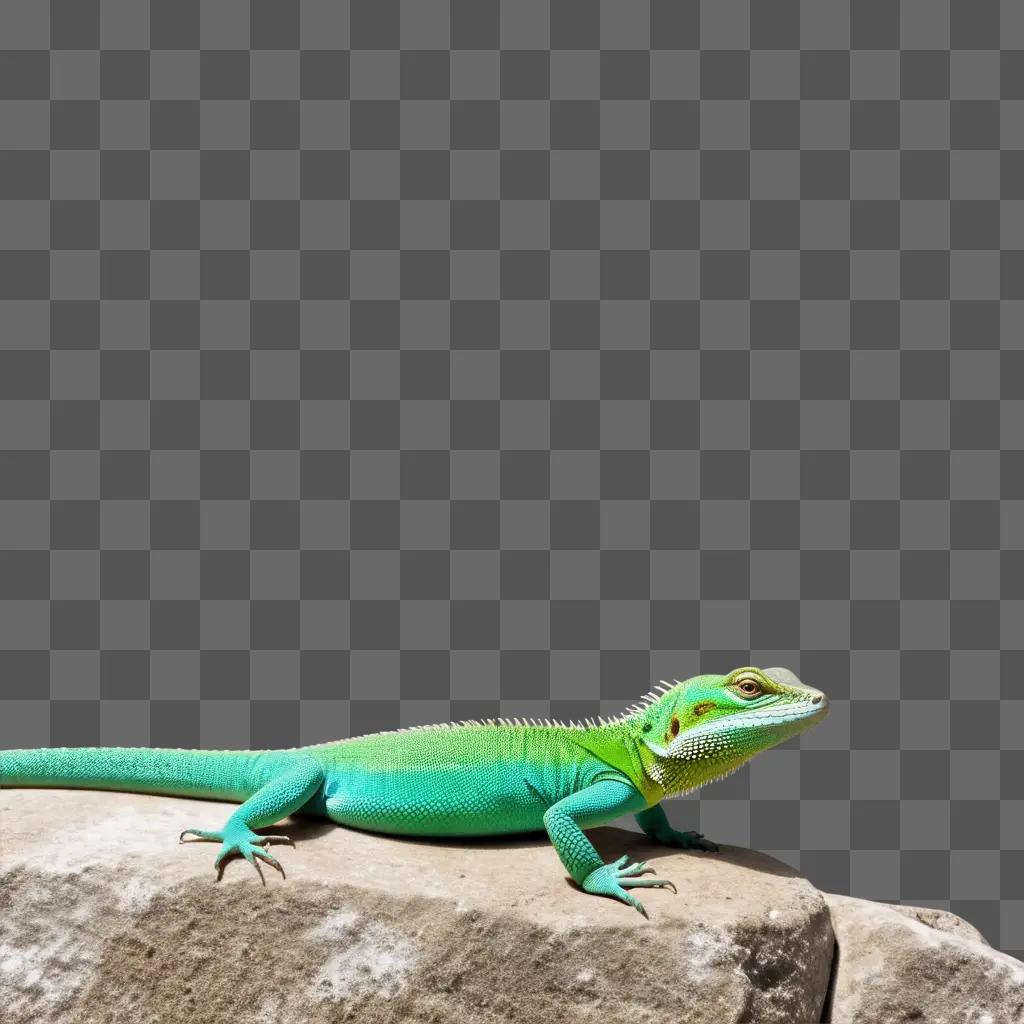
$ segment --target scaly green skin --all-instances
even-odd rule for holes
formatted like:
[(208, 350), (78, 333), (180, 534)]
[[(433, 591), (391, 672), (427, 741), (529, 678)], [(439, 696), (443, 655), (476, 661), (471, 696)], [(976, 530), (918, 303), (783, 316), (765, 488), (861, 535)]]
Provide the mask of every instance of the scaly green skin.
[(672, 829), (659, 801), (687, 792), (735, 770), (757, 753), (789, 738), (823, 717), (829, 704), (822, 693), (802, 684), (789, 670), (745, 667), (725, 675), (703, 675), (657, 688), (620, 716), (581, 723), (495, 720), (415, 727), (289, 750), (217, 751), (134, 748), (68, 748), (0, 751), (0, 787), (42, 786), (121, 790), (235, 801), (242, 803), (219, 832), (189, 829), (182, 833), (222, 843), (215, 862), (219, 877), (226, 857), (238, 852), (258, 869), (257, 857), (284, 871), (260, 844), (288, 837), (254, 833), (297, 811), (324, 816), (340, 824), (369, 831), (416, 836), (469, 836), (546, 830), (569, 875), (587, 892), (612, 896), (647, 914), (629, 888), (672, 886), (671, 881), (637, 877), (650, 870), (645, 862), (604, 864), (582, 830), (632, 812), (646, 833), (667, 846), (715, 851), (717, 846), (696, 833)]

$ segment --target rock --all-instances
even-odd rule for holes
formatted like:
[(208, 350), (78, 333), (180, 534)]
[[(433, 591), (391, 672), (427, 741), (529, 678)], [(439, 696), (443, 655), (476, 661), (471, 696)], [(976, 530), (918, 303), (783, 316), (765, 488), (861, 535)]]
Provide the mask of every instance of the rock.
[(158, 1024), (183, 1020), (293, 1024), (354, 1020), (367, 1024), (397, 1021), (489, 1024), (552, 1021), (595, 1024), (819, 1021), (835, 942), (824, 896), (787, 866), (767, 856), (729, 846), (716, 856), (655, 846), (636, 833), (605, 827), (589, 833), (604, 858), (646, 859), (680, 890), (641, 889), (651, 920), (615, 901), (584, 894), (571, 882), (545, 836), (475, 841), (419, 841), (364, 834), (306, 817), (264, 831), (291, 834), (298, 846), (273, 846), (287, 873), (287, 881), (265, 865), (266, 888), (245, 860), (232, 859), (220, 883), (214, 882), (215, 843), (177, 844), (177, 834), (186, 827), (218, 828), (236, 806), (208, 801), (84, 790), (0, 789), (0, 999), (6, 1024)]
[(992, 949), (969, 924), (948, 912), (912, 907), (897, 907), (826, 893), (838, 945), (830, 1001), (830, 1024), (901, 1024), (908, 1021), (935, 1024), (1017, 1024), (1024, 1021), (1024, 963)]
[(888, 905), (892, 909), (937, 930), (989, 945), (988, 941), (984, 937), (977, 929), (962, 918), (948, 911), (940, 909), (902, 905)]
[(289, 878), (265, 867), (266, 888), (244, 860), (232, 859), (218, 884), (212, 867), (216, 844), (175, 842), (183, 827), (219, 828), (235, 804), (86, 790), (0, 789), (0, 1005), (4, 1024), (158, 1024), (192, 1018), (212, 1023), (321, 1024), (339, 1021), (384, 1022), (658, 1024), (669, 1021), (795, 1024), (824, 1020), (837, 1024), (1024, 1024), (1024, 964), (992, 949), (965, 920), (941, 910), (893, 906), (819, 892), (790, 868), (764, 855), (728, 846), (718, 855), (667, 850), (632, 832), (603, 827), (589, 833), (606, 861), (627, 852), (675, 882), (679, 890), (641, 889), (651, 920), (614, 901), (584, 894), (570, 881), (544, 835), (475, 841), (426, 841), (379, 836), (341, 828), (321, 819), (299, 818), (265, 831), (290, 833), (298, 847), (274, 846)]

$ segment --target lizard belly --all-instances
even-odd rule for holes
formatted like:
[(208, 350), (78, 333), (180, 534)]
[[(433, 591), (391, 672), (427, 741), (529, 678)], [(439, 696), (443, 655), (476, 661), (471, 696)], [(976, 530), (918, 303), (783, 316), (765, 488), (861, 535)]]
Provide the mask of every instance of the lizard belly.
[(499, 772), (483, 766), (458, 766), (441, 772), (403, 771), (361, 771), (355, 768), (341, 772), (329, 783), (325, 793), (327, 817), (340, 824), (377, 832), (426, 836), (467, 836), (534, 831), (543, 828), (543, 816), (549, 803), (526, 783), (526, 772), (505, 765)]

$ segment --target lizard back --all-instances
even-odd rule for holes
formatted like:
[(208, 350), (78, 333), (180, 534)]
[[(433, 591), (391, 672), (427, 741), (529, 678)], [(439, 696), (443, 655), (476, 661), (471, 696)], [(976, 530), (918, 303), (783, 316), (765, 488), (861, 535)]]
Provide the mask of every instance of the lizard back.
[(324, 814), (342, 825), (398, 834), (451, 836), (532, 831), (543, 828), (543, 812), (562, 797), (588, 785), (602, 775), (617, 771), (608, 760), (586, 746), (586, 730), (559, 725), (472, 724), (417, 728), (370, 735), (304, 750), (325, 764)]

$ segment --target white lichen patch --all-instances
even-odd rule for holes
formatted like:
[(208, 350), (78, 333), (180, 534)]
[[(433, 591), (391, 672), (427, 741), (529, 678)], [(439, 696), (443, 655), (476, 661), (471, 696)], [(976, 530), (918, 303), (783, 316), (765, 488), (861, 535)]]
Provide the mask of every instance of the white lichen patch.
[(305, 937), (311, 939), (336, 939), (351, 931), (360, 915), (353, 911), (336, 911), (323, 919), (320, 924), (305, 933)]
[(405, 988), (405, 977), (414, 964), (406, 943), (391, 940), (376, 940), (366, 936), (348, 948), (333, 955), (325, 962), (313, 980), (309, 994), (317, 1001), (337, 1001), (370, 993), (378, 998), (391, 999)]
[(686, 961), (697, 979), (701, 980), (724, 967), (736, 970), (738, 955), (742, 951), (731, 938), (724, 933), (702, 929), (690, 931), (686, 938)]
[(368, 995), (389, 1000), (404, 990), (407, 976), (416, 963), (415, 948), (406, 936), (391, 931), (373, 922), (358, 930), (360, 915), (347, 911), (335, 911), (322, 920), (319, 925), (305, 933), (305, 937), (318, 943), (333, 942), (341, 947), (330, 955), (315, 975), (309, 988), (309, 994), (316, 1001), (338, 1001)]
[(58, 931), (44, 940), (18, 948), (0, 943), (0, 989), (3, 993), (3, 1003), (5, 1012), (47, 1019), (47, 1009), (79, 991), (93, 975), (98, 957), (96, 952), (81, 949), (81, 936), (74, 933)]
[(44, 977), (45, 958), (40, 947), (33, 947), (22, 950), (13, 949), (5, 945), (0, 945), (0, 975), (9, 981), (19, 981), (26, 987), (39, 983)]

